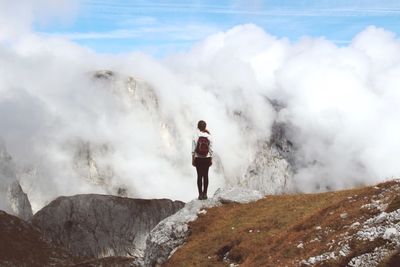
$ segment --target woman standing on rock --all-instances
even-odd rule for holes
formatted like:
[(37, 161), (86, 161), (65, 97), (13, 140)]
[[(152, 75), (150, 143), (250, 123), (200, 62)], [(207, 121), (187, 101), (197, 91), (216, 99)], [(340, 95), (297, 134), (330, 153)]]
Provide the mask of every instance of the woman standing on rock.
[(197, 183), (199, 195), (197, 199), (202, 200), (207, 199), (208, 178), (208, 174), (209, 168), (212, 164), (212, 157), (213, 153), (212, 148), (212, 144), (210, 132), (206, 128), (206, 121), (200, 120), (197, 126), (198, 130), (196, 135), (193, 137), (192, 146), (192, 166), (196, 167), (197, 175)]

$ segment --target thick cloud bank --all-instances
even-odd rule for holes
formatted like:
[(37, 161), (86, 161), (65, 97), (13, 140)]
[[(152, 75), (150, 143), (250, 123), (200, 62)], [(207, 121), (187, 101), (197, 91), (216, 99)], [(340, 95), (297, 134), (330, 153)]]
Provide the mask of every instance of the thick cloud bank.
[[(43, 37), (31, 32), (15, 39), (2, 36), (0, 43), (0, 135), (19, 168), (21, 184), (27, 192), (35, 210), (56, 196), (93, 192), (107, 192), (108, 188), (123, 188), (133, 197), (165, 197), (187, 201), (196, 196), (195, 173), (190, 164), (191, 137), (198, 119), (206, 119), (215, 140), (215, 151), (219, 159), (211, 174), (210, 192), (223, 185), (236, 184), (254, 159), (260, 140), (268, 140), (274, 119), (291, 125), (293, 142), (297, 148), (297, 169), (290, 184), (292, 189), (310, 191), (341, 188), (373, 182), (400, 175), (400, 165), (396, 162), (400, 151), (400, 127), (398, 123), (400, 111), (400, 42), (393, 33), (371, 26), (355, 37), (349, 46), (339, 47), (327, 40), (306, 38), (294, 43), (270, 35), (255, 25), (239, 25), (226, 32), (218, 33), (193, 46), (191, 50), (159, 60), (140, 53), (118, 56), (97, 54), (67, 40)], [(118, 88), (118, 80), (129, 79), (130, 74), (152, 91), (146, 100), (153, 99), (153, 104), (128, 99), (129, 93)], [(102, 184), (83, 178), (76, 160), (97, 153), (96, 172), (102, 167), (106, 177)], [(111, 84), (104, 78), (95, 79), (94, 70), (109, 69), (115, 71)], [(268, 100), (276, 100), (285, 107), (278, 112), (274, 111)]]

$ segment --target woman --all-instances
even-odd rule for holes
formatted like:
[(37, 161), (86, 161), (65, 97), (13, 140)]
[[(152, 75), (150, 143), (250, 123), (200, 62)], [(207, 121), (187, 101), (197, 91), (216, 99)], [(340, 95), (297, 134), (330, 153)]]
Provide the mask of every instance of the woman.
[(192, 146), (192, 165), (196, 167), (197, 175), (197, 183), (199, 195), (198, 198), (199, 200), (203, 200), (207, 199), (208, 178), (208, 174), (209, 168), (212, 164), (212, 154), (213, 156), (211, 137), (210, 132), (206, 128), (206, 121), (200, 120), (197, 125), (198, 129), (197, 134), (193, 137)]

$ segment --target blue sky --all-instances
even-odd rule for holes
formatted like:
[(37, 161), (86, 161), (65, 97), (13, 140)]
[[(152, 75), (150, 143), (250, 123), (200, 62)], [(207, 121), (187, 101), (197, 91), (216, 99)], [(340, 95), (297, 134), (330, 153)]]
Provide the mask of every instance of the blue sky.
[(285, 0), (281, 1), (273, 0), (263, 1), (257, 0), (215, 1), (174, 1), (82, 0), (79, 4), (78, 11), (73, 21), (68, 23), (35, 24), (35, 30), (45, 34), (65, 36), (98, 52), (115, 53), (121, 53), (140, 50), (155, 55), (161, 55), (187, 49), (194, 43), (213, 33), (226, 30), (238, 24), (253, 23), (263, 28), (266, 32), (279, 37), (287, 37), (294, 42), (303, 36), (324, 37), (333, 41), (339, 45), (347, 45), (355, 35), (370, 25), (382, 27), (397, 34), (400, 30), (400, 0)]

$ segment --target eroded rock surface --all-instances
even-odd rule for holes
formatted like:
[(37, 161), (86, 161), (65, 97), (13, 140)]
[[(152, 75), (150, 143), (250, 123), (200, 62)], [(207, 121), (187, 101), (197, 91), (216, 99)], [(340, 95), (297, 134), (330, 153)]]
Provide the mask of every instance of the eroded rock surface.
[(274, 146), (271, 146), (267, 141), (266, 143), (261, 144), (253, 162), (249, 167), (247, 173), (241, 178), (241, 185), (247, 188), (257, 190), (261, 192), (265, 195), (278, 194), (282, 193), (286, 191), (288, 182), (293, 174), (291, 165), (279, 152)]
[[(291, 140), (290, 132), (291, 128), (288, 124), (276, 121), (272, 124), (270, 140), (258, 140), (257, 150), (253, 161), (249, 166), (246, 173), (240, 180), (240, 185), (247, 188), (257, 190), (261, 192), (265, 195), (280, 194), (287, 191), (290, 180), (296, 170), (296, 149)], [(272, 103), (277, 113), (282, 108), (276, 104)]]
[(92, 258), (98, 258), (110, 256), (142, 257), (146, 239), (150, 231), (163, 219), (173, 214), (184, 206), (183, 202), (164, 199), (156, 200), (150, 200), (134, 199), (105, 195), (87, 194), (89, 195), (78, 195), (70, 197), (59, 197), (44, 208), (35, 214), (31, 222), (40, 229), (44, 234), (48, 238), (56, 244), (65, 246), (73, 255), (78, 256)]
[(7, 151), (4, 145), (0, 143), (0, 209), (17, 216), (25, 220), (29, 220), (32, 216), (32, 211), (30, 203), (27, 196), (22, 189), (16, 177), (16, 170), (15, 165), (11, 156)]

